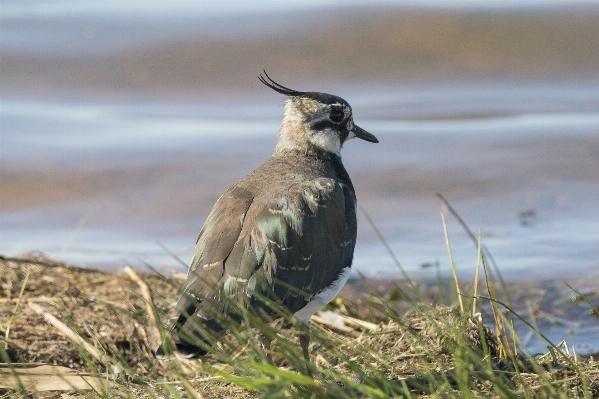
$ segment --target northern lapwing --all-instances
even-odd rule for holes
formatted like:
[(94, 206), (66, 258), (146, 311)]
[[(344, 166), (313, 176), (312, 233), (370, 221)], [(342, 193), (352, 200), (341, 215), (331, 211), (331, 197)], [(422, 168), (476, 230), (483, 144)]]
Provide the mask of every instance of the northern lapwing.
[[(206, 354), (209, 349), (207, 331), (213, 337), (224, 331), (223, 314), (238, 322), (242, 319), (238, 312), (229, 312), (228, 302), (233, 301), (264, 314), (272, 314), (274, 303), (290, 312), (304, 330), (300, 340), (304, 356), (308, 359), (309, 319), (336, 296), (348, 279), (351, 270), (357, 227), (355, 191), (349, 176), (341, 161), (340, 150), (345, 142), (355, 137), (374, 143), (378, 142), (376, 137), (354, 124), (351, 106), (343, 99), (327, 93), (295, 91), (277, 83), (265, 73), (258, 77), (263, 84), (286, 96), (282, 121), (274, 153), (268, 161), (226, 190), (213, 207), (199, 235), (186, 280), (170, 326), (174, 353), (180, 360), (187, 361)], [(169, 344), (163, 343), (156, 352), (157, 357), (164, 358), (170, 350)]]

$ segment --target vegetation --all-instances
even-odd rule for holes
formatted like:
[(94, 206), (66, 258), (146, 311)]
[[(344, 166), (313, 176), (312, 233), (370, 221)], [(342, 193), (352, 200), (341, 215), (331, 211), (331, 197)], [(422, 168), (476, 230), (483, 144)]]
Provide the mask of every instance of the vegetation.
[[(165, 277), (157, 273), (111, 272), (72, 267), (40, 256), (0, 259), (0, 279), (5, 293), (0, 299), (0, 358), (0, 398), (32, 397), (107, 398), (447, 398), (599, 398), (599, 363), (570, 353), (567, 345), (547, 342), (548, 353), (530, 356), (519, 349), (519, 339), (513, 328), (513, 318), (528, 320), (512, 312), (500, 276), (487, 268), (480, 239), (477, 277), (472, 284), (462, 284), (452, 277), (451, 300), (444, 301), (446, 289), (441, 283), (432, 289), (405, 276), (405, 282), (387, 285), (383, 293), (365, 280), (361, 283), (370, 289), (364, 294), (334, 300), (327, 309), (312, 321), (310, 362), (305, 362), (299, 342), (299, 330), (294, 326), (292, 317), (281, 310), (279, 319), (271, 320), (250, 312), (243, 313), (245, 329), (230, 323), (226, 336), (214, 338), (213, 350), (201, 361), (185, 364), (176, 360), (156, 361), (153, 352), (164, 333), (163, 326), (179, 292), (181, 279)], [(55, 369), (35, 369), (39, 363), (63, 366)], [(270, 350), (264, 350), (262, 335), (273, 341)], [(53, 391), (47, 387), (61, 387), (62, 391)], [(530, 325), (542, 340), (543, 334)]]

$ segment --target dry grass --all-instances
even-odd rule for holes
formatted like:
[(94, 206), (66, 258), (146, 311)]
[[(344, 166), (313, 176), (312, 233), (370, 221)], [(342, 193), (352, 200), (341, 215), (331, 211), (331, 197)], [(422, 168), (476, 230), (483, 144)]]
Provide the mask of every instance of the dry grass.
[[(7, 339), (0, 342), (3, 363), (41, 363), (63, 366), (99, 377), (106, 382), (102, 389), (35, 392), (36, 397), (50, 398), (81, 397), (155, 398), (162, 397), (248, 398), (301, 397), (312, 398), (369, 397), (374, 398), (397, 397), (535, 397), (599, 397), (599, 364), (591, 358), (584, 360), (565, 354), (563, 347), (540, 357), (532, 358), (521, 355), (501, 356), (500, 341), (494, 332), (483, 324), (479, 316), (465, 315), (455, 307), (428, 305), (434, 293), (421, 284), (407, 297), (402, 286), (387, 285), (384, 298), (375, 289), (366, 294), (354, 290), (350, 298), (337, 299), (330, 307), (335, 313), (367, 319), (377, 325), (376, 330), (348, 323), (343, 331), (313, 322), (311, 351), (313, 379), (295, 371), (304, 367), (296, 329), (277, 322), (265, 327), (274, 338), (272, 348), (273, 365), (268, 363), (252, 330), (233, 331), (201, 362), (185, 366), (175, 361), (159, 362), (151, 355), (154, 348), (146, 304), (138, 286), (125, 272), (112, 272), (75, 268), (39, 256), (20, 259), (1, 259), (0, 266), (3, 293), (0, 297), (0, 319), (3, 338), (7, 322), (15, 315)], [(148, 285), (159, 316), (164, 321), (178, 296), (179, 282), (166, 280), (155, 274), (137, 273)], [(108, 359), (103, 363), (91, 357), (85, 349), (77, 346), (27, 306), (31, 301), (66, 324)], [(17, 398), (28, 394), (26, 388), (18, 390), (0, 389), (0, 398)], [(8, 380), (11, 368), (5, 364), (0, 370), (0, 386)], [(15, 304), (24, 285), (21, 303), (15, 314)], [(119, 365), (124, 371), (115, 376), (113, 364)], [(465, 295), (467, 309), (472, 307)], [(28, 272), (28, 284), (22, 285)]]

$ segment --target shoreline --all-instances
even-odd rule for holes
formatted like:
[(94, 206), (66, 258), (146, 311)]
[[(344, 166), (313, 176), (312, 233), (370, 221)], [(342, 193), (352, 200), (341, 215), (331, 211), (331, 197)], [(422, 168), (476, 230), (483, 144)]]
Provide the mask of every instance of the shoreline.
[[(341, 380), (349, 382), (357, 370), (368, 370), (368, 379), (374, 390), (382, 384), (409, 386), (411, 398), (429, 394), (431, 381), (438, 381), (446, 397), (449, 388), (457, 399), (463, 391), (453, 383), (449, 386), (446, 378), (429, 379), (441, 375), (455, 380), (456, 360), (465, 370), (490, 365), (484, 373), (472, 371), (475, 378), (484, 377), (490, 390), (483, 387), (483, 397), (507, 397), (491, 389), (498, 383), (505, 383), (506, 370), (511, 380), (521, 384), (520, 373), (530, 380), (531, 391), (538, 391), (540, 378), (550, 377), (555, 387), (563, 387), (566, 380), (571, 384), (563, 390), (576, 389), (591, 380), (589, 392), (596, 392), (598, 347), (595, 342), (599, 329), (596, 322), (599, 312), (590, 321), (581, 319), (580, 304), (589, 299), (598, 304), (597, 290), (585, 290), (586, 299), (578, 298), (578, 306), (569, 298), (562, 298), (551, 284), (524, 288), (520, 294), (511, 287), (513, 301), (506, 300), (522, 315), (534, 314), (535, 331), (522, 331), (516, 319), (515, 330), (522, 342), (517, 349), (505, 349), (512, 345), (505, 331), (494, 326), (491, 305), (481, 298), (473, 316), (469, 301), (461, 312), (454, 295), (439, 285), (416, 282), (416, 289), (404, 282), (372, 281), (361, 287), (352, 282), (322, 311), (312, 318), (309, 362), (302, 361), (297, 328), (278, 319), (264, 325), (264, 314), (259, 324), (222, 336), (202, 360), (186, 364), (172, 359), (159, 362), (153, 354), (163, 336), (163, 327), (176, 302), (184, 277), (177, 275), (170, 279), (155, 274), (127, 269), (112, 272), (74, 267), (45, 258), (10, 259), (0, 258), (0, 320), (5, 329), (0, 337), (0, 396), (22, 388), (18, 380), (26, 381), (27, 391), (47, 391), (45, 398), (61, 398), (61, 392), (104, 386), (102, 392), (121, 393), (118, 397), (147, 398), (148, 388), (155, 393), (163, 392), (164, 384), (181, 383), (190, 393), (200, 392), (212, 395), (218, 392), (221, 398), (255, 397), (269, 388), (249, 385), (241, 379), (275, 381), (281, 379), (255, 378), (260, 365), (274, 367), (268, 371), (313, 388), (314, 382), (302, 374), (303, 367), (314, 367), (317, 387), (327, 384), (315, 397), (341, 397), (343, 392), (331, 394)], [(255, 342), (256, 327), (276, 337), (267, 352)], [(537, 349), (534, 345), (534, 332), (548, 336), (552, 341)], [(499, 289), (490, 296), (505, 303), (504, 294)], [(554, 340), (550, 330), (560, 329)], [(328, 367), (346, 365), (349, 357), (353, 363), (347, 367)], [(373, 359), (386, 359), (383, 367)], [(564, 380), (565, 370), (575, 373)], [(459, 357), (473, 351), (464, 362)], [(462, 286), (462, 292), (471, 292), (471, 287)], [(580, 341), (581, 333), (585, 334), (586, 343)], [(265, 352), (271, 358), (265, 364)], [(425, 374), (432, 368), (433, 375)]]
[[(524, 317), (529, 317), (529, 312), (536, 314), (538, 327), (549, 339), (554, 339), (556, 343), (566, 338), (580, 356), (599, 356), (599, 344), (595, 341), (599, 333), (599, 326), (596, 321), (599, 315), (591, 312), (591, 304), (599, 309), (599, 280), (597, 272), (591, 274), (574, 278), (544, 279), (521, 281), (506, 280), (505, 288), (497, 278), (491, 281), (492, 296), (505, 301)], [(371, 316), (371, 306), (383, 300), (388, 301), (387, 306), (402, 314), (411, 307), (412, 301), (417, 298), (444, 306), (450, 305), (455, 298), (452, 292), (453, 279), (448, 276), (440, 279), (433, 277), (422, 278), (412, 277), (410, 282), (402, 278), (354, 278), (350, 279), (333, 302), (341, 306), (351, 306), (354, 317), (366, 320)], [(9, 272), (11, 267), (32, 267), (37, 270), (38, 278), (43, 280), (44, 268), (60, 270), (60, 273), (87, 273), (106, 276), (103, 280), (117, 282), (122, 280), (123, 269), (109, 270), (70, 265), (41, 256), (9, 257), (0, 255), (0, 270), (4, 270), (3, 275), (23, 279), (24, 273)], [(185, 274), (171, 270), (164, 275), (178, 286), (185, 281)], [(166, 277), (159, 277), (153, 272), (137, 270), (146, 278), (156, 282)], [(528, 327), (516, 320), (516, 332), (521, 336), (526, 336)], [(460, 284), (463, 289), (472, 289), (473, 280), (461, 279)], [(482, 306), (483, 320), (488, 320), (491, 313), (490, 307)], [(484, 279), (481, 270), (480, 295), (487, 296)], [(14, 296), (21, 285), (16, 281), (9, 284)], [(171, 296), (178, 297), (178, 289), (171, 286), (168, 290)], [(529, 342), (532, 353), (543, 349), (536, 346), (535, 342)], [(158, 285), (159, 289), (165, 289), (165, 285)], [(577, 293), (582, 293), (586, 297), (580, 297)], [(109, 296), (111, 291), (105, 291)]]

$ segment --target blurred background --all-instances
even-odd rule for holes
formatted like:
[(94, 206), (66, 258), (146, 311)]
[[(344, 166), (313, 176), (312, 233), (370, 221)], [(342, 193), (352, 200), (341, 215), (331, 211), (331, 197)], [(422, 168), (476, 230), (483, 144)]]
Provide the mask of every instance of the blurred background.
[[(267, 160), (275, 146), (284, 98), (261, 84), (256, 77), (264, 68), (274, 80), (297, 90), (329, 92), (343, 97), (353, 106), (355, 122), (378, 137), (381, 144), (352, 141), (344, 147), (343, 160), (356, 187), (358, 199), (389, 243), (404, 268), (412, 275), (446, 274), (450, 271), (437, 193), (442, 193), (475, 232), (482, 228), (483, 239), (507, 279), (531, 279), (588, 274), (599, 269), (599, 1), (493, 1), (382, 1), (256, 1), (250, 2), (134, 1), (0, 0), (0, 115), (1, 127), (0, 253), (9, 256), (37, 250), (71, 263), (107, 268), (146, 262), (158, 268), (185, 270), (167, 251), (189, 259), (199, 231), (214, 202), (228, 186)], [(361, 213), (354, 267), (368, 276), (398, 275), (398, 269)], [(467, 279), (475, 275), (476, 247), (452, 216), (448, 217), (449, 234), (458, 271)]]

